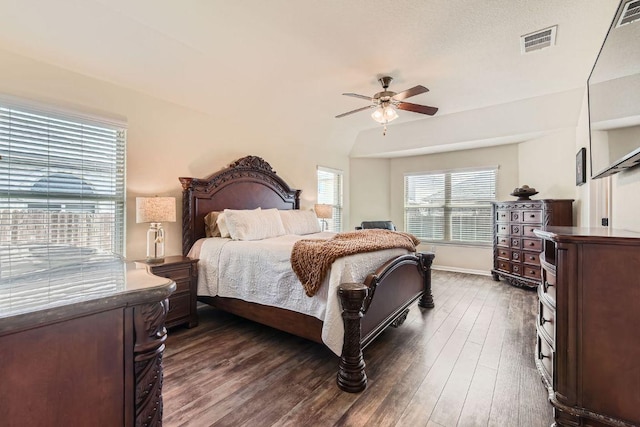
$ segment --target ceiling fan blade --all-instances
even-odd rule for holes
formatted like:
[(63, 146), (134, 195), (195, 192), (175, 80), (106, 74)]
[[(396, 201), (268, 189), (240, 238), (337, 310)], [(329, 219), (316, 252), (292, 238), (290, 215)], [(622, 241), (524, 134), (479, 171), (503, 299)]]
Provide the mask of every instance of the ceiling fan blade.
[(371, 101), (373, 100), (373, 98), (369, 96), (366, 96), (353, 93), (343, 93), (342, 95), (364, 99)]
[(370, 105), (368, 106), (359, 108), (348, 112), (337, 115), (335, 118), (339, 118), (355, 113), (369, 109), (375, 107), (375, 105)]
[(410, 103), (402, 102), (396, 104), (397, 108), (402, 110), (414, 112), (424, 114), (430, 115), (434, 115), (438, 111), (437, 107), (426, 106)]
[(417, 95), (428, 92), (430, 90), (425, 87), (421, 85), (416, 85), (418, 86), (413, 87), (402, 92), (398, 93), (391, 98), (398, 101)]

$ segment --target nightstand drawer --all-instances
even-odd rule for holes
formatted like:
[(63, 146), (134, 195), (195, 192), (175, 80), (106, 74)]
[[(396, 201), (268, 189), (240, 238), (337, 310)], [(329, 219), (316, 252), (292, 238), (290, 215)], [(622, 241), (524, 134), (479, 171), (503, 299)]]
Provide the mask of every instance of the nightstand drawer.
[(153, 267), (153, 274), (162, 277), (169, 278), (177, 282), (183, 279), (190, 280), (191, 276), (191, 268), (189, 265), (185, 266), (179, 265), (168, 267)]
[(174, 280), (176, 284), (176, 289), (175, 294), (186, 292), (190, 291), (191, 279), (181, 279), (177, 280)]
[(169, 298), (169, 311), (166, 318), (166, 323), (170, 324), (173, 320), (190, 316), (190, 294), (184, 294), (180, 295), (173, 296)]

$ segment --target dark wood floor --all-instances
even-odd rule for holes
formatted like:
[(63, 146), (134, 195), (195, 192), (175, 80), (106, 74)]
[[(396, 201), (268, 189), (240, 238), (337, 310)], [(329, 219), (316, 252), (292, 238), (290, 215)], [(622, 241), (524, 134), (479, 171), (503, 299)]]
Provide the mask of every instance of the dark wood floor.
[(414, 304), (406, 321), (400, 328), (387, 330), (364, 351), (369, 381), (367, 390), (359, 394), (342, 393), (335, 384), (338, 357), (322, 346), (203, 306), (199, 309), (200, 325), (190, 330), (178, 328), (170, 331), (164, 358), (164, 426), (329, 426), (333, 425), (356, 426), (550, 426), (553, 413), (534, 363), (536, 292), (511, 287), (504, 282), (494, 282), (488, 277), (433, 271), (433, 291), (436, 308), (422, 311)]

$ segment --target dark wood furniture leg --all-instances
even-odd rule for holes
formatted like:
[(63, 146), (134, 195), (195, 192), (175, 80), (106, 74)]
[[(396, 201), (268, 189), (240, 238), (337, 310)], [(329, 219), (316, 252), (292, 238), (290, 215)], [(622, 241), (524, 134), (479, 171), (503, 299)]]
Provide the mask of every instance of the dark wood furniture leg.
[(419, 255), (420, 263), (419, 267), (422, 273), (424, 286), (424, 291), (419, 301), (418, 305), (423, 308), (433, 308), (435, 307), (431, 290), (431, 266), (433, 261), (435, 257), (435, 253), (427, 252), (425, 253), (420, 253)]
[(364, 302), (368, 293), (368, 287), (360, 283), (347, 283), (339, 285), (338, 293), (343, 309), (342, 314), (345, 328), (344, 335), (344, 341), (337, 379), (337, 383), (340, 389), (345, 391), (354, 393), (362, 391), (366, 388), (367, 380), (361, 344), (361, 319), (363, 315), (364, 307)]

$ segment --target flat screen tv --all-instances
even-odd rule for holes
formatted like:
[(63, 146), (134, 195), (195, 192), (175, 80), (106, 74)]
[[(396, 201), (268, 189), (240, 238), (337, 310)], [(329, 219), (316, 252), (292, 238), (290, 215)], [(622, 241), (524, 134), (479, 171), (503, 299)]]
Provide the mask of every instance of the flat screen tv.
[(608, 176), (629, 168), (636, 166), (640, 163), (640, 0), (623, 0), (620, 4), (588, 80), (590, 138), (591, 174), (592, 179)]

